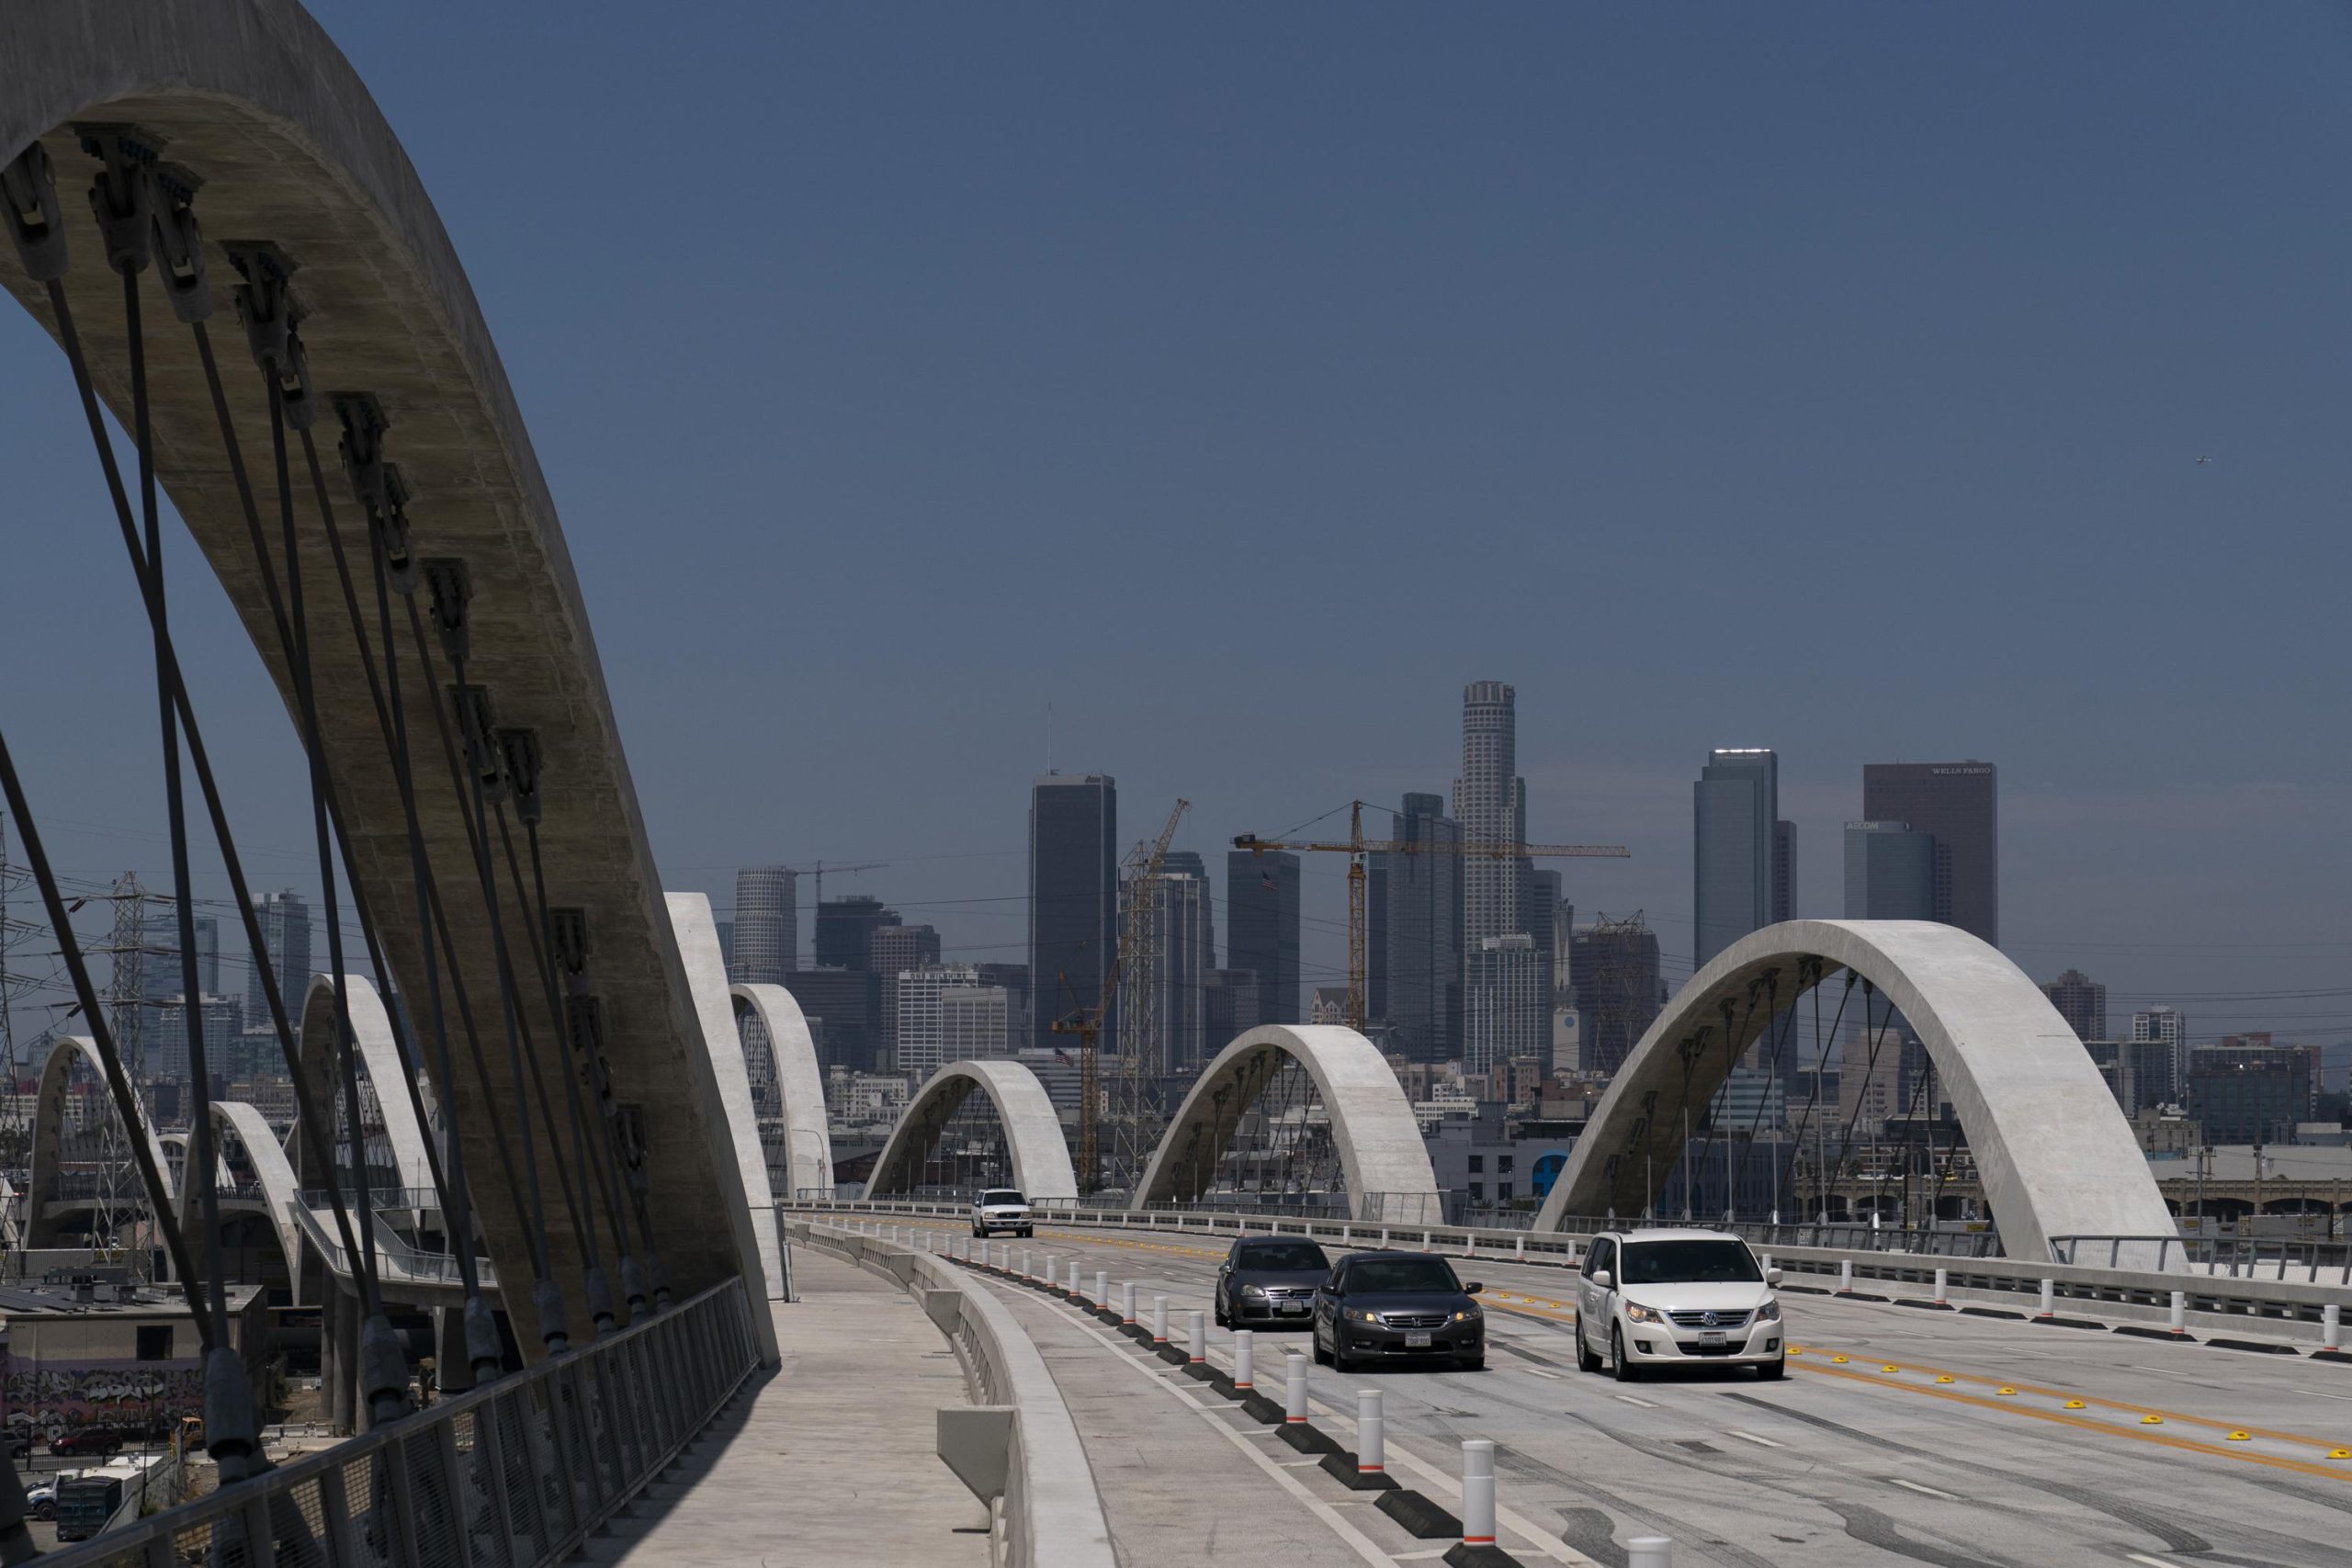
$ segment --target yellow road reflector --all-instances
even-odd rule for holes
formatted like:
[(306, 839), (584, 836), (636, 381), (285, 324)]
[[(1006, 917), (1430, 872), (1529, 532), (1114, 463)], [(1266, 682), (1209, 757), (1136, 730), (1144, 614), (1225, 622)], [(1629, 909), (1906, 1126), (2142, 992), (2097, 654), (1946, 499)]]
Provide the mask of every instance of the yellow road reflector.
[(1850, 1359), (1847, 1356), (1840, 1353), (1830, 1358), (1834, 1364), (1847, 1364)]
[(1894, 1364), (1884, 1364), (1882, 1368), (1883, 1372), (1892, 1373), (1898, 1372), (1901, 1369)]
[(2230, 1431), (2227, 1435), (2227, 1440), (2233, 1441), (2251, 1441), (2251, 1436), (2249, 1432), (2241, 1429)]
[(1938, 1376), (1935, 1381), (1939, 1384), (1951, 1384), (1956, 1381), (1952, 1376), (1946, 1374)]
[(2158, 1426), (2164, 1424), (2161, 1416), (2151, 1414), (2143, 1416), (2141, 1424), (2148, 1426)]
[(2352, 1448), (2338, 1447), (2330, 1450), (2326, 1457), (2332, 1460), (2352, 1459)]
[(2085, 1402), (2078, 1399), (2071, 1399), (2065, 1402), (2064, 1408), (2071, 1410), (2079, 1410), (2086, 1408)]
[(2005, 1385), (1996, 1390), (1997, 1394), (2005, 1396), (2015, 1396), (2018, 1391), (2013, 1387)]
[(1806, 1353), (1802, 1348), (1791, 1346), (1787, 1350), (1787, 1354), (1792, 1356), (1801, 1356)]

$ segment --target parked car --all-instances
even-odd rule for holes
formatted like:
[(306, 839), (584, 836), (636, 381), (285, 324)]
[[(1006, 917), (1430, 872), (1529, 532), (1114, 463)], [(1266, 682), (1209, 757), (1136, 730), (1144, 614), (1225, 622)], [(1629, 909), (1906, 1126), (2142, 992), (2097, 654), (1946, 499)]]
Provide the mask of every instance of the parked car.
[(69, 1478), (69, 1472), (59, 1472), (27, 1489), (28, 1510), (32, 1517), (43, 1520), (53, 1520), (56, 1516), (55, 1488), (59, 1481)]
[(972, 1235), (983, 1238), (1001, 1233), (1030, 1237), (1034, 1233), (1034, 1222), (1030, 1203), (1020, 1190), (1009, 1189), (998, 1189), (980, 1191), (973, 1203), (970, 1219)]
[(108, 1456), (121, 1450), (124, 1445), (123, 1434), (117, 1428), (109, 1426), (95, 1425), (60, 1433), (51, 1439), (50, 1450), (52, 1455)]
[(1761, 1269), (1747, 1243), (1735, 1235), (1701, 1230), (1658, 1229), (1602, 1233), (1589, 1247), (1579, 1284), (1577, 1342), (1579, 1368), (1588, 1372), (1608, 1370), (1620, 1381), (1634, 1381), (1648, 1368), (1677, 1365), (1753, 1366), (1763, 1379), (1785, 1376), (1785, 1340), (1778, 1296), (1781, 1270)]
[(25, 1465), (30, 1461), (33, 1450), (33, 1441), (29, 1436), (19, 1434), (7, 1438), (8, 1456), (13, 1462)]
[(1485, 1363), (1483, 1308), (1472, 1298), (1483, 1288), (1477, 1282), (1462, 1283), (1445, 1258), (1428, 1253), (1385, 1250), (1350, 1254), (1334, 1266), (1315, 1296), (1314, 1357), (1346, 1372), (1363, 1362), (1405, 1362), (1451, 1358), (1467, 1371), (1480, 1371)]
[(1319, 1244), (1297, 1237), (1246, 1236), (1234, 1240), (1218, 1271), (1214, 1299), (1215, 1317), (1218, 1326), (1262, 1325), (1310, 1326), (1317, 1290), (1330, 1270), (1330, 1261)]

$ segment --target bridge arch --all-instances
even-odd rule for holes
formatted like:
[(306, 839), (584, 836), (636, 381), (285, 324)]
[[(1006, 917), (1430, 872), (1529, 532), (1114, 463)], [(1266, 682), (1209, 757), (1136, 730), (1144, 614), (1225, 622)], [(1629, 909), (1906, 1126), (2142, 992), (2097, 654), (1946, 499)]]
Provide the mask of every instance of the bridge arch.
[(811, 1193), (830, 1197), (835, 1183), (821, 1069), (813, 1037), (798, 1002), (785, 987), (768, 983), (740, 983), (729, 987), (740, 1022), (746, 1012), (758, 1018), (769, 1042), (784, 1126), (788, 1195), (796, 1199)]
[[(51, 1208), (65, 1201), (62, 1179), (64, 1153), (66, 1093), (75, 1064), (86, 1062), (103, 1085), (104, 1062), (92, 1037), (74, 1035), (56, 1038), (43, 1060), (37, 1085), (28, 1189), (23, 1200), (24, 1233), (28, 1249), (56, 1246), (59, 1218)], [(167, 1152), (142, 1113), (141, 1125), (129, 1134), (144, 1139), (158, 1175), (168, 1182), (171, 1165)], [(175, 1193), (168, 1189), (147, 1196), (156, 1213), (172, 1213)], [(113, 1119), (118, 1115), (113, 1100), (101, 1087), (97, 1098), (103, 1118)], [(141, 1179), (134, 1170), (127, 1179), (134, 1183)]]
[[(1255, 1103), (1281, 1067), (1295, 1060), (1308, 1073), (1326, 1109), (1355, 1218), (1441, 1219), (1435, 1175), (1416, 1118), (1393, 1069), (1375, 1045), (1356, 1031), (1342, 1026), (1272, 1024), (1256, 1027), (1229, 1043), (1204, 1068), (1173, 1115), (1138, 1184), (1135, 1202), (1190, 1201), (1206, 1192), (1246, 1111)], [(1369, 1213), (1376, 1196), (1381, 1213)]]
[[(226, 404), (241, 455), (232, 466), (192, 335), (151, 304), (145, 338), (155, 471), (291, 711), (295, 679), (240, 503), (240, 479), (264, 484), (274, 467), (262, 377), (231, 348), (234, 275), (219, 240), (266, 241), (293, 261), (311, 391), (368, 393), (390, 422), (382, 455), (400, 468), (413, 558), (463, 562), (471, 601), (464, 682), (484, 692), (499, 728), (530, 731), (536, 744), (548, 907), (585, 911), (593, 972), (578, 977), (611, 1028), (604, 1067), (645, 1161), (643, 1205), (665, 1219), (659, 1257), (665, 1281), (682, 1296), (759, 1269), (760, 1251), (736, 1165), (724, 1157), (717, 1089), (695, 1044), (696, 1025), (582, 594), (547, 482), (478, 301), (417, 173), (358, 75), (298, 0), (23, 0), (0, 6), (0, 164), (40, 142), (55, 168), (69, 245), (59, 288), (74, 310), (96, 394), (126, 430), (134, 424), (120, 286), (82, 199), (94, 166), (72, 127), (81, 121), (131, 123), (163, 141), (165, 159), (195, 174)], [(356, 876), (353, 901), (371, 910), (392, 972), (420, 986), (427, 929), (416, 911), (407, 813), (392, 788), (366, 661), (373, 633), (322, 592), (309, 609), (322, 761)], [(503, 965), (475, 881), (463, 790), (439, 788), (429, 746), (418, 754), (422, 848), (447, 898), (446, 984), (464, 983), (483, 1028), (497, 1030)], [(518, 1109), (460, 1077), (439, 1088), (454, 1139), (465, 1149), (481, 1234), (509, 1280), (533, 1276), (527, 1197), (497, 1179), (496, 1126)], [(335, 581), (330, 527), (351, 560), (370, 559), (368, 520), (333, 478), (333, 521), (299, 482), (290, 502), (309, 581)], [(547, 1223), (550, 1272), (568, 1299), (583, 1300), (583, 1243), (560, 1213)], [(54, 337), (48, 284), (0, 252), (0, 284)], [(413, 679), (403, 689), (412, 735), (435, 734), (436, 682)], [(512, 934), (528, 928), (531, 899), (493, 890)], [(317, 422), (331, 476), (338, 431), (332, 412)], [(538, 987), (525, 970), (514, 1001), (539, 1009)], [(769, 1320), (752, 1314), (764, 1358), (774, 1357)]]
[(1058, 1117), (1042, 1083), (1027, 1066), (1001, 1058), (949, 1062), (935, 1072), (913, 1097), (878, 1156), (865, 1194), (867, 1199), (913, 1190), (951, 1120), (976, 1088), (989, 1099), (1003, 1130), (1012, 1167), (1012, 1180), (1031, 1201), (1073, 1200), (1078, 1196), (1075, 1172)]
[[(1917, 1032), (1973, 1149), (1988, 1203), (2008, 1254), (2020, 1258), (2048, 1258), (2052, 1238), (2069, 1235), (2172, 1236), (2177, 1228), (2129, 1126), (2081, 1043), (2039, 988), (1999, 951), (1959, 928), (1928, 921), (1795, 920), (1767, 927), (1738, 941), (1693, 976), (1635, 1045), (1602, 1099), (1539, 1215), (1536, 1229), (1558, 1229), (1566, 1216), (1641, 1213), (1646, 1168), (1665, 1172), (1683, 1157), (1683, 1127), (1676, 1116), (1652, 1113), (1665, 1101), (1707, 1106), (1739, 1055), (1763, 1034), (1774, 1011), (1842, 970), (1871, 985)], [(1753, 1002), (1769, 989), (1772, 1005)]]
[[(390, 1187), (421, 1190), (433, 1188), (427, 1129), (419, 1122), (406, 1087), (407, 1071), (393, 1033), (394, 1023), (375, 985), (361, 976), (346, 974), (343, 978), (362, 1085), (373, 1090), (382, 1124)], [(335, 976), (322, 973), (312, 976), (301, 1003), (297, 1053), (304, 1066), (304, 1081), (330, 1102), (320, 1108), (331, 1128), (340, 1118), (344, 1102), (333, 1054), (336, 1032)], [(320, 1188), (344, 1179), (341, 1170), (328, 1172), (336, 1156), (303, 1147), (299, 1121), (289, 1141), (290, 1168)], [(434, 1106), (434, 1085), (419, 1084), (430, 1115)], [(363, 1151), (363, 1168), (376, 1169), (375, 1151)]]
[[(210, 1104), (220, 1174), (227, 1176), (230, 1166), (229, 1145), (232, 1139), (243, 1149), (260, 1189), (261, 1201), (293, 1290), (300, 1290), (301, 1231), (292, 1211), (301, 1201), (300, 1181), (284, 1148), (261, 1111), (249, 1102), (214, 1100)], [(198, 1184), (183, 1179), (176, 1199), (176, 1216), (184, 1235), (189, 1236), (192, 1247), (201, 1247), (201, 1218)], [(224, 1212), (220, 1217), (225, 1231), (236, 1216)]]

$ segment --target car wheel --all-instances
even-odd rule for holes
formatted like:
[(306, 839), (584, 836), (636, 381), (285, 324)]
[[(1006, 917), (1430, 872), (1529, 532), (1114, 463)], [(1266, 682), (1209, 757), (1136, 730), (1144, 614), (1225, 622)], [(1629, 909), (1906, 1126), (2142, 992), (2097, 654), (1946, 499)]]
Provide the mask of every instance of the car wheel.
[(1780, 1380), (1786, 1376), (1786, 1360), (1784, 1356), (1771, 1362), (1759, 1365), (1758, 1369), (1759, 1378), (1765, 1380)]
[(1215, 1326), (1223, 1328), (1231, 1326), (1232, 1320), (1221, 1295), (1213, 1303), (1213, 1317)]
[(985, 1238), (987, 1233), (982, 1227), (976, 1224), (970, 1227), (972, 1235), (977, 1238)]
[(1577, 1332), (1577, 1364), (1579, 1371), (1589, 1374), (1600, 1371), (1602, 1365), (1601, 1359), (1589, 1348), (1583, 1331), (1580, 1326)]
[(1461, 1370), (1467, 1372), (1478, 1372), (1484, 1371), (1487, 1363), (1485, 1356), (1481, 1354), (1475, 1356), (1466, 1356), (1458, 1359)]
[(1615, 1380), (1621, 1382), (1638, 1382), (1639, 1371), (1629, 1360), (1625, 1348), (1621, 1329), (1612, 1325), (1611, 1338), (1611, 1371)]
[(43, 1520), (53, 1520), (56, 1516), (56, 1507), (53, 1501), (46, 1501), (35, 1506), (34, 1513), (36, 1518)]

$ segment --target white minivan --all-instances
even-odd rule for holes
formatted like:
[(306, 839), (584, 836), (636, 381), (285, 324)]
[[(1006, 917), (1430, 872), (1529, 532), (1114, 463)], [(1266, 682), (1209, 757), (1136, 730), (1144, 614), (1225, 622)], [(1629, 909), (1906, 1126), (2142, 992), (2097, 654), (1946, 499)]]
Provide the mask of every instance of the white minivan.
[(995, 1234), (1015, 1234), (1023, 1237), (1032, 1237), (1034, 1222), (1029, 1203), (1023, 1193), (1016, 1189), (984, 1190), (977, 1195), (972, 1207), (970, 1220), (972, 1235), (984, 1238)]
[(1780, 1283), (1780, 1269), (1763, 1269), (1744, 1240), (1727, 1234), (1694, 1229), (1654, 1229), (1603, 1233), (1594, 1238), (1585, 1258), (1579, 1287), (1577, 1340), (1579, 1369), (1589, 1372), (1608, 1369), (1619, 1381), (1634, 1381), (1648, 1368), (1669, 1366), (1752, 1366), (1767, 1380), (1784, 1376), (1786, 1350), (1780, 1303), (1772, 1288)]

